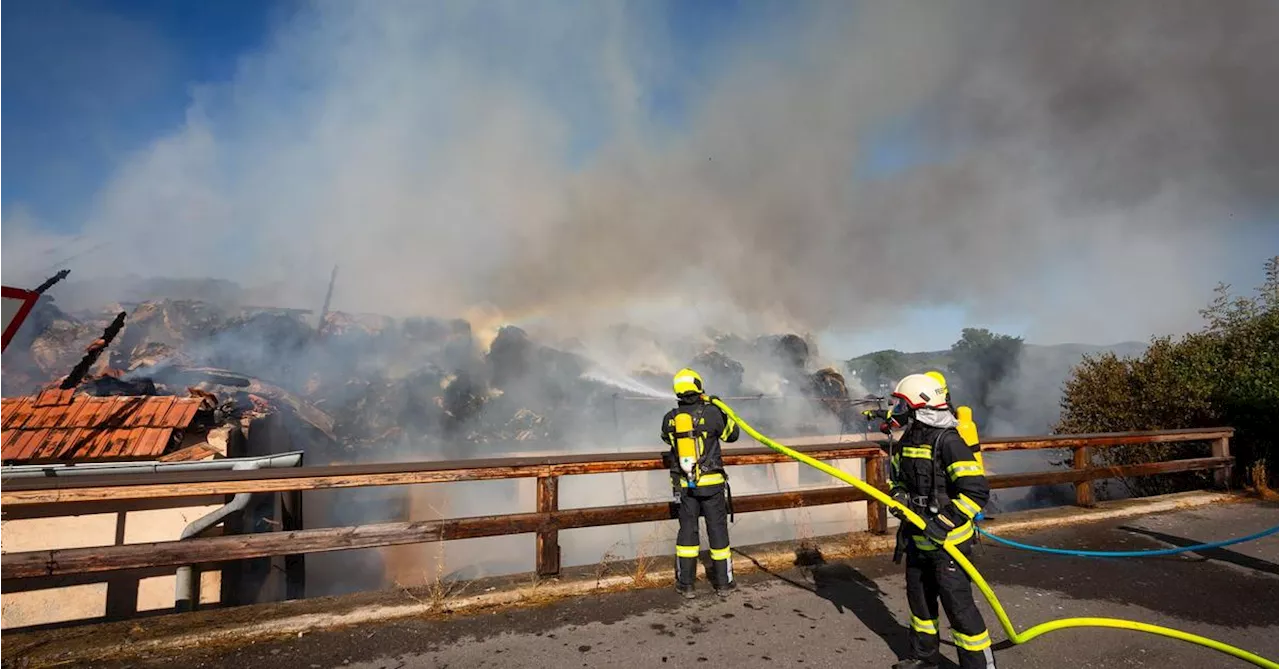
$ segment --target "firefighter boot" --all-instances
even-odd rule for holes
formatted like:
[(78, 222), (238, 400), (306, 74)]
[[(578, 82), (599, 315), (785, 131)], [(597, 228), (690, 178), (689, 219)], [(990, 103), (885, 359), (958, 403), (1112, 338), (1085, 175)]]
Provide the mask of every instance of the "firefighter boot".
[[(678, 556), (676, 562), (677, 566), (676, 575), (676, 590), (687, 599), (693, 599), (696, 595), (694, 585), (696, 574), (697, 558), (693, 557)], [(692, 550), (696, 551), (696, 547)]]
[(892, 665), (892, 669), (936, 669), (939, 665), (935, 662), (931, 660), (923, 660), (914, 658), (910, 658), (898, 662)]

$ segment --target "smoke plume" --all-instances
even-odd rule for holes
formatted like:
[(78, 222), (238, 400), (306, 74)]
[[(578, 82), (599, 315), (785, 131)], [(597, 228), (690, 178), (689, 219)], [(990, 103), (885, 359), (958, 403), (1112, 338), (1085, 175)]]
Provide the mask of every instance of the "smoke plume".
[[(257, 291), (251, 299), (294, 307), (319, 302), (331, 265), (343, 267), (334, 308), (380, 313), (457, 315), (479, 308), (510, 322), (580, 334), (585, 326), (625, 321), (698, 332), (708, 323), (743, 332), (857, 326), (870, 307), (890, 316), (903, 305), (962, 304), (978, 314), (1024, 312), (1034, 336), (1123, 339), (1187, 325), (1187, 290), (1199, 297), (1220, 276), (1240, 238), (1275, 224), (1276, 7), (1270, 2), (1054, 1), (945, 4), (912, 2), (810, 3), (759, 19), (708, 46), (697, 63), (678, 61), (675, 38), (652, 3), (562, 3), (532, 12), (522, 3), (312, 3), (279, 26), (258, 52), (244, 56), (232, 80), (194, 85), (186, 123), (118, 165), (75, 240), (48, 236), (12, 208), (5, 219), (5, 281), (44, 273), (52, 248), (110, 247), (75, 260), (77, 278), (128, 274), (233, 278)], [(1119, 288), (1143, 300), (1097, 299)]]

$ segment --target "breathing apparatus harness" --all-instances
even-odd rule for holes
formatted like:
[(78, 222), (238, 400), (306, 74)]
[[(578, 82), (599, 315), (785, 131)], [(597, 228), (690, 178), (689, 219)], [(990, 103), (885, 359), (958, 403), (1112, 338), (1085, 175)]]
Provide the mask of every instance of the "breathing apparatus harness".
[[(704, 475), (709, 454), (705, 446), (705, 440), (708, 434), (703, 427), (705, 423), (704, 412), (718, 397), (702, 394), (698, 403), (678, 406), (674, 417), (675, 429), (672, 435), (672, 450), (675, 456), (675, 466), (671, 467), (673, 471), (673, 492), (678, 501), (681, 493), (680, 487), (674, 484), (674, 476), (677, 471), (683, 476), (689, 490), (695, 490), (699, 479)], [(716, 471), (723, 477), (728, 514), (731, 524), (734, 516), (731, 490), (728, 473), (722, 467)], [(732, 420), (726, 414), (726, 421)]]

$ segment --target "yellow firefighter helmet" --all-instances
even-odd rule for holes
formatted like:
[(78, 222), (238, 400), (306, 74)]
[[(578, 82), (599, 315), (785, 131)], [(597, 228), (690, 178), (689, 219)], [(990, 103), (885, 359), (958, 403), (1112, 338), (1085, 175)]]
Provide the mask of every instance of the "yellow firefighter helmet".
[(699, 374), (695, 371), (686, 367), (675, 374), (673, 381), (673, 387), (674, 393), (678, 396), (692, 393), (700, 395), (703, 391), (703, 381)]
[(946, 380), (942, 373), (938, 371), (931, 371), (926, 373), (926, 375), (935, 380), (940, 385), (943, 392), (945, 394), (949, 393)]

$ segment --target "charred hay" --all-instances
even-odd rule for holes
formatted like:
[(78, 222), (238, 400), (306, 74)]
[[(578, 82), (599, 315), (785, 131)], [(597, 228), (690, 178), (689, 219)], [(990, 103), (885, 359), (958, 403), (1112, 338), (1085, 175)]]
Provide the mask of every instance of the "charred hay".
[[(210, 391), (243, 413), (261, 412), (271, 405), (293, 414), (342, 447), (345, 460), (416, 453), (468, 458), (472, 448), (499, 449), (506, 443), (569, 443), (611, 448), (625, 432), (636, 440), (651, 438), (654, 404), (618, 405), (627, 391), (583, 375), (595, 367), (582, 348), (544, 346), (519, 327), (502, 327), (486, 352), (480, 349), (467, 320), (418, 317), (402, 320), (336, 311), (326, 313), (321, 328), (312, 327), (302, 310), (248, 308), (188, 300), (158, 300), (137, 305), (110, 350), (110, 361), (85, 379), (85, 391), (104, 394), (178, 394), (194, 388)], [(622, 325), (610, 331), (619, 350), (651, 350), (699, 369), (712, 392), (724, 396), (770, 394), (748, 382), (747, 369), (770, 368), (785, 377), (784, 394), (818, 401), (843, 422), (850, 406), (844, 377), (831, 368), (809, 371), (815, 356), (811, 343), (799, 335), (787, 334), (747, 340), (735, 335), (717, 335), (709, 346), (687, 342), (674, 344), (643, 328)], [(108, 319), (101, 313), (76, 319), (43, 302), (24, 348), (6, 354), (5, 393), (23, 393), (66, 374)], [(629, 371), (632, 378), (656, 390), (669, 387), (671, 362)], [(22, 390), (20, 372), (24, 365), (31, 371)]]

